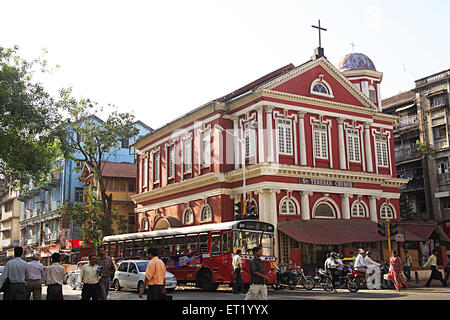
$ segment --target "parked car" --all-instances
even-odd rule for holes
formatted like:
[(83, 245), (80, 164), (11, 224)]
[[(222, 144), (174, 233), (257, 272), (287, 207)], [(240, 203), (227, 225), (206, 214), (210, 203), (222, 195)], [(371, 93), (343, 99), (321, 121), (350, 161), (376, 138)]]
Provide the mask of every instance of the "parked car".
[[(149, 260), (125, 260), (120, 262), (118, 269), (115, 273), (113, 283), (115, 290), (120, 290), (123, 288), (131, 288), (140, 291), (144, 283), (145, 273)], [(177, 281), (174, 275), (166, 270), (165, 280), (166, 284), (165, 288), (169, 292), (173, 291), (177, 285)]]
[(67, 277), (67, 281), (66, 282), (72, 290), (80, 290), (82, 287), (80, 276), (81, 269), (84, 265), (89, 263), (89, 261), (85, 260), (81, 261), (79, 261), (75, 270), (71, 271), (68, 272), (66, 276)]

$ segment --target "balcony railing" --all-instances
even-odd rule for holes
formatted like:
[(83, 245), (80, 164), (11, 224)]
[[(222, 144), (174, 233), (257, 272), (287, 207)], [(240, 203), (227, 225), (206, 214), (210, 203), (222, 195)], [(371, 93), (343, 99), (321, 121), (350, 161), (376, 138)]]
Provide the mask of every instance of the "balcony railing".
[(398, 162), (410, 159), (418, 158), (419, 156), (417, 149), (413, 148), (406, 148), (404, 149), (396, 150), (395, 153), (395, 158), (396, 162)]
[(403, 185), (400, 189), (404, 191), (406, 190), (419, 189), (423, 188), (424, 186), (424, 178), (421, 176), (417, 177), (413, 177), (407, 184)]
[(45, 234), (45, 239), (46, 241), (50, 241), (57, 240), (59, 236), (58, 233), (59, 232), (50, 232), (52, 233)]
[(440, 149), (445, 148), (449, 146), (448, 144), (448, 140), (446, 139), (441, 139), (443, 140), (438, 140), (434, 142), (434, 146), (436, 149)]
[(399, 129), (408, 126), (418, 123), (418, 116), (416, 115), (400, 119), (397, 124), (397, 129)]
[(438, 182), (441, 186), (442, 185), (450, 184), (450, 172), (445, 172), (447, 173), (438, 173)]

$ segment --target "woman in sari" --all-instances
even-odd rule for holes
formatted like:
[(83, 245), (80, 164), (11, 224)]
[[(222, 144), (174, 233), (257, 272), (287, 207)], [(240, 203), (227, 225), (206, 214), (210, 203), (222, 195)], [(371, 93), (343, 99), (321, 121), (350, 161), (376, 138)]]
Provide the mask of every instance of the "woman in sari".
[(405, 279), (402, 275), (402, 261), (396, 250), (394, 250), (393, 253), (392, 257), (390, 259), (390, 263), (389, 276), (393, 281), (397, 291), (400, 291), (400, 288), (403, 286), (409, 287), (410, 285)]

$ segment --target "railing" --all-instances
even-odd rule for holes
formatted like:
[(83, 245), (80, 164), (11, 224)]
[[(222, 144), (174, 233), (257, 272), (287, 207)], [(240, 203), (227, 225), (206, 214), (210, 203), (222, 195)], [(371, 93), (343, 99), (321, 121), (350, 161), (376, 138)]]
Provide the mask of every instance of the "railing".
[(419, 156), (417, 149), (413, 148), (409, 148), (405, 149), (395, 150), (395, 158), (396, 162), (398, 162), (409, 159), (418, 158)]
[(398, 129), (411, 125), (418, 123), (418, 116), (416, 115), (400, 119), (397, 124), (397, 129)]
[(441, 139), (443, 140), (438, 140), (434, 142), (434, 147), (437, 149), (445, 148), (448, 147), (448, 140), (446, 139)]
[(57, 240), (59, 236), (58, 233), (59, 232), (52, 232), (48, 234), (45, 234), (45, 240), (48, 241)]
[(441, 185), (449, 184), (450, 182), (450, 173), (446, 172), (448, 173), (438, 173), (438, 183)]
[(414, 177), (406, 184), (399, 188), (402, 190), (419, 189), (424, 187), (424, 179), (421, 175), (420, 177)]

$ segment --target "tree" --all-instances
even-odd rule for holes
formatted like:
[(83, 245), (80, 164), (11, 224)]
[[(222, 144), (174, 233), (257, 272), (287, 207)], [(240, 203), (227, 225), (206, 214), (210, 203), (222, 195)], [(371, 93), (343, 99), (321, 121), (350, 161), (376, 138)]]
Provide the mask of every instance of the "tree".
[(17, 53), (19, 49), (16, 45), (13, 49), (0, 47), (0, 179), (4, 180), (9, 184), (20, 187), (29, 183), (31, 179), (36, 186), (47, 181), (59, 157), (66, 155), (68, 151), (65, 145), (60, 143), (65, 139), (66, 132), (64, 129), (61, 111), (55, 101), (39, 82), (34, 81), (33, 76), (36, 72), (47, 73), (46, 61), (40, 58), (35, 59), (29, 62), (21, 58)]
[[(91, 195), (87, 194), (87, 198), (91, 201), (84, 212), (81, 211), (82, 206), (74, 205), (75, 210), (66, 210), (74, 222), (80, 222), (82, 229), (89, 230), (89, 234), (93, 237), (99, 234), (103, 236), (112, 234), (113, 230), (112, 226), (115, 219), (120, 223), (120, 218), (116, 217), (112, 209), (112, 194), (107, 192), (107, 183), (102, 175), (104, 164), (121, 148), (121, 139), (129, 139), (137, 135), (139, 131), (133, 124), (134, 116), (129, 113), (121, 113), (115, 110), (108, 117), (106, 121), (101, 121), (95, 114), (94, 110), (100, 110), (95, 102), (88, 99), (75, 99), (71, 94), (71, 88), (59, 91), (61, 99), (58, 103), (69, 115), (69, 122), (73, 134), (68, 135), (68, 145), (72, 152), (72, 159), (77, 161), (76, 171), (80, 173), (84, 164), (88, 165), (93, 171), (94, 178), (97, 183), (98, 192), (99, 196), (94, 201)], [(99, 213), (103, 214), (102, 219), (98, 218)]]

